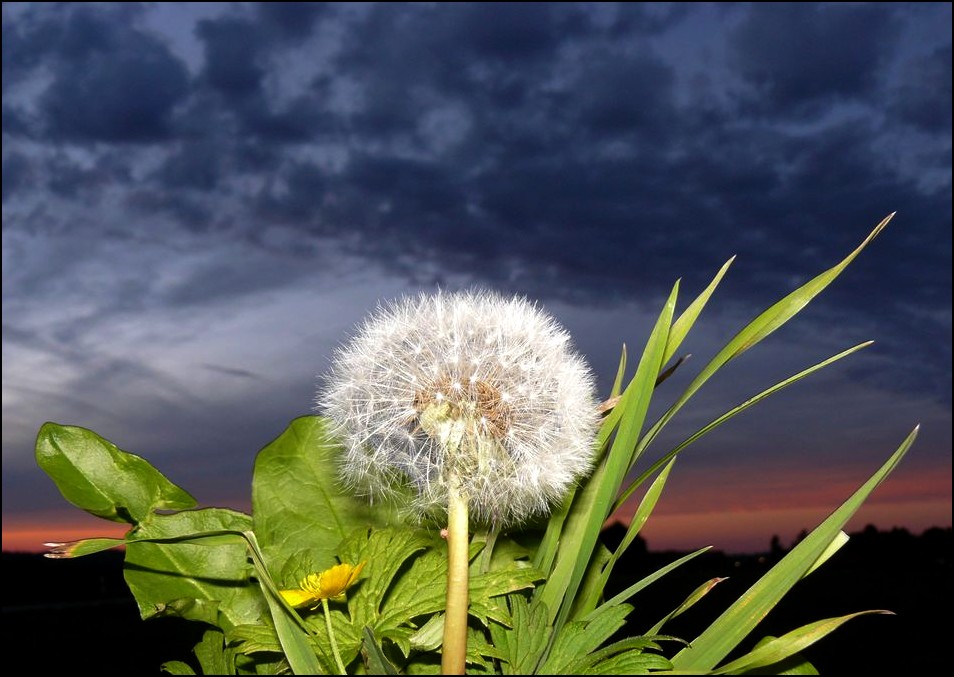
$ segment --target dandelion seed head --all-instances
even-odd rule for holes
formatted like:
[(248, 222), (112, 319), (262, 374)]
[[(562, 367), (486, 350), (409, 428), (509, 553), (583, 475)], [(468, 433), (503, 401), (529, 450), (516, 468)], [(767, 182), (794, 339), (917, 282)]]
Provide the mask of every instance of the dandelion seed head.
[(573, 351), (569, 334), (550, 316), (525, 299), (477, 291), (408, 297), (372, 312), (350, 341), (338, 350), (316, 403), (335, 425), (344, 449), (339, 475), (356, 493), (372, 498), (399, 494), (409, 486), (415, 494), (412, 507), (423, 515), (446, 510), (450, 480), (457, 482), (475, 520), (508, 526), (547, 512), (592, 466), (598, 417), (594, 376), (583, 358)]

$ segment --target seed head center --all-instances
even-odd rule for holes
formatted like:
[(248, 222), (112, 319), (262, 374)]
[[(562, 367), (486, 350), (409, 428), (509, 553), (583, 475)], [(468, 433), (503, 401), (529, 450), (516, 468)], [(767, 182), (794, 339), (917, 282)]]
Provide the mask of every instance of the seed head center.
[(417, 422), (424, 431), (434, 437), (434, 425), (453, 422), (463, 428), (464, 433), (471, 437), (488, 436), (497, 440), (502, 440), (510, 428), (510, 408), (497, 388), (492, 384), (477, 378), (457, 378), (441, 375), (426, 387), (416, 391), (413, 406), (418, 413)]

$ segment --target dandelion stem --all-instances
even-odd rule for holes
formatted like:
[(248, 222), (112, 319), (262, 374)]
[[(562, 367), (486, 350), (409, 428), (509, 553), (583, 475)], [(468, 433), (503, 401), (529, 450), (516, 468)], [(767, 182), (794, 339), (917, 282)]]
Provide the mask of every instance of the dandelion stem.
[(456, 477), (451, 477), (449, 491), (447, 539), (448, 551), (448, 573), (442, 656), (442, 675), (461, 675), (465, 673), (465, 664), (467, 644), (467, 630), (469, 571), (468, 503), (466, 497), (461, 494), (459, 483)]
[(341, 659), (331, 621), (329, 605), (327, 599), (323, 598), (321, 601), (325, 618), (333, 655), (340, 674), (345, 675), (347, 674), (346, 669)]

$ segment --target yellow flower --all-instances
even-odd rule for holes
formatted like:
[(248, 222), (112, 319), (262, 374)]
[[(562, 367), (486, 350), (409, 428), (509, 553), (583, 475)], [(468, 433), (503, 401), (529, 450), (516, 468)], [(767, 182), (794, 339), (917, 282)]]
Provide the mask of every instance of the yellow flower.
[(297, 589), (279, 591), (283, 597), (292, 607), (300, 607), (314, 603), (309, 609), (317, 609), (322, 599), (343, 600), (345, 591), (356, 581), (366, 563), (362, 562), (355, 566), (347, 563), (343, 563), (319, 573), (312, 573), (301, 580)]

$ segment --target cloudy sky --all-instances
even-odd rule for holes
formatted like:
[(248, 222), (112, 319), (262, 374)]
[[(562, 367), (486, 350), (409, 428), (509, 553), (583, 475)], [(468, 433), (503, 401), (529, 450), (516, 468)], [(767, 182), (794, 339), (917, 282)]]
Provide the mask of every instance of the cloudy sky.
[(378, 302), (423, 290), (484, 287), (534, 298), (564, 324), (608, 391), (623, 342), (637, 355), (666, 294), (680, 277), (683, 308), (731, 255), (739, 256), (684, 348), (694, 356), (659, 391), (658, 412), (738, 329), (781, 296), (847, 255), (887, 213), (897, 217), (816, 303), (709, 383), (647, 455), (652, 459), (731, 406), (790, 374), (863, 340), (875, 345), (782, 393), (699, 442), (681, 460), (646, 534), (651, 547), (761, 549), (776, 532), (786, 542), (824, 517), (875, 470), (918, 422), (922, 433), (901, 468), (879, 489), (855, 524), (920, 529), (951, 524), (951, 7), (950, 3), (858, 4), (341, 4), (275, 3), (4, 3), (3, 8), (2, 338), (3, 548), (108, 531), (67, 504), (32, 459), (36, 430), (47, 420), (87, 427), (153, 463), (205, 504), (248, 509), (253, 455), (298, 415), (307, 414), (333, 349)]

